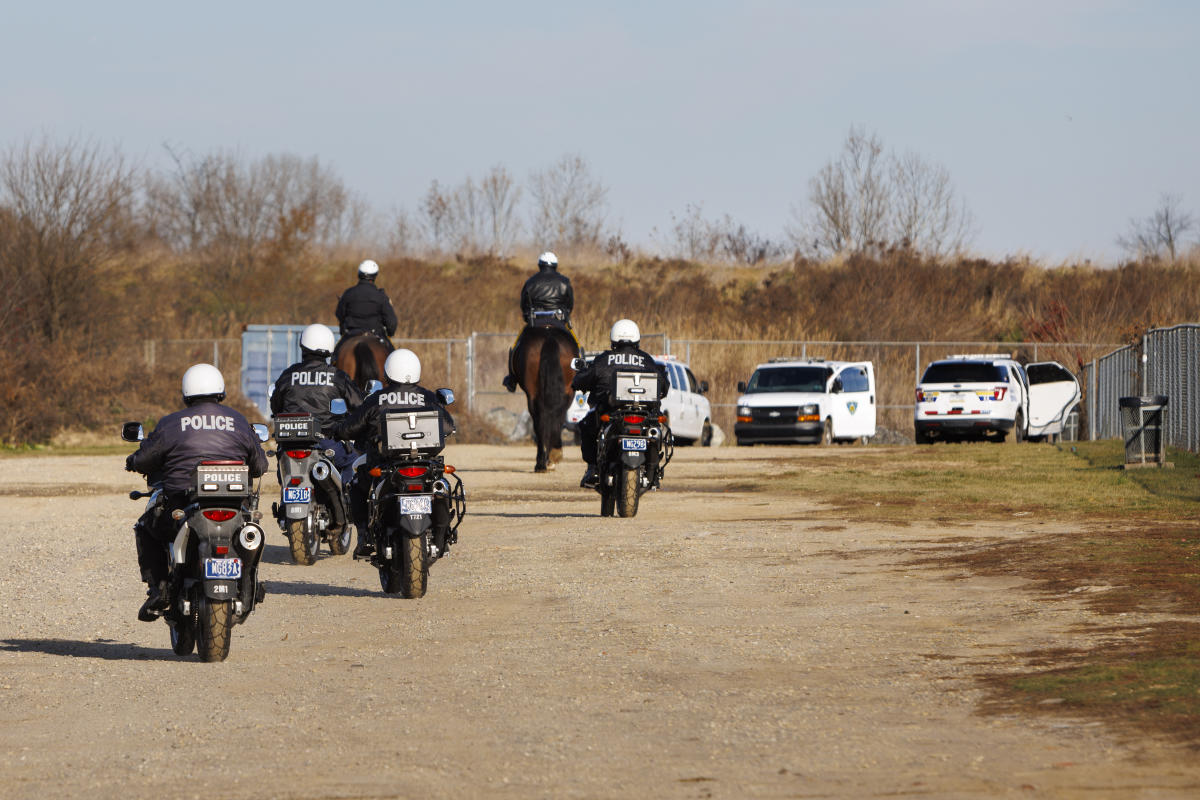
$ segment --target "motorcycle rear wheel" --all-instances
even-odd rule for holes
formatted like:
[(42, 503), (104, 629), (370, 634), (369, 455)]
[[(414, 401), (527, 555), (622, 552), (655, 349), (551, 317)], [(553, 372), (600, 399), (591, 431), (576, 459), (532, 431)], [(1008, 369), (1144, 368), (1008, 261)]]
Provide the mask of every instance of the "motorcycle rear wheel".
[(217, 601), (201, 596), (197, 603), (198, 631), (199, 635), (196, 639), (196, 648), (202, 662), (222, 662), (228, 657), (230, 647), (232, 628), (232, 601)]
[(350, 525), (347, 523), (342, 526), (340, 533), (330, 536), (329, 541), (330, 550), (335, 555), (342, 555), (349, 551), (350, 547), (351, 537)]
[(178, 622), (168, 621), (172, 651), (179, 656), (189, 656), (196, 647), (196, 638), (195, 615), (191, 614)]
[(609, 517), (613, 516), (615, 505), (615, 487), (606, 484), (607, 475), (603, 475), (600, 480), (599, 490), (601, 497), (601, 517)]
[(401, 536), (401, 571), (400, 575), (401, 595), (408, 599), (424, 597), (427, 588), (429, 564), (429, 555), (428, 542), (429, 532), (425, 531), (417, 537)]
[(307, 566), (313, 564), (318, 551), (320, 542), (316, 532), (311, 525), (306, 524), (307, 520), (288, 520), (287, 531), (291, 553), (294, 563)]
[(634, 467), (624, 467), (617, 475), (616, 502), (618, 515), (624, 518), (636, 516), (640, 492), (640, 468)]

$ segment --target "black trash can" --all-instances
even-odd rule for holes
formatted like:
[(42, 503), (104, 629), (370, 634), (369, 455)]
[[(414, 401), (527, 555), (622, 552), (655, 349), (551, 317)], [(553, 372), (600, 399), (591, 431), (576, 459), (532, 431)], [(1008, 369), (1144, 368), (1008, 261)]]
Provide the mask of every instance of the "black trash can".
[(1164, 463), (1165, 457), (1164, 426), (1164, 410), (1168, 402), (1168, 397), (1163, 395), (1147, 396), (1121, 397), (1118, 401), (1125, 444), (1125, 465), (1160, 465)]

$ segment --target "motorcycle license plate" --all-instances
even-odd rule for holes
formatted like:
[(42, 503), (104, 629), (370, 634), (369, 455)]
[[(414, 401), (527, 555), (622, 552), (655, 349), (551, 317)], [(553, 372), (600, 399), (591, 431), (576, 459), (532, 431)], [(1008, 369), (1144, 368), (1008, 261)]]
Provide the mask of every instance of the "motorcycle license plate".
[(207, 558), (205, 562), (205, 579), (223, 579), (228, 580), (241, 578), (242, 566), (239, 558)]
[(638, 438), (621, 438), (621, 447), (623, 451), (646, 451), (647, 447), (647, 440)]
[(283, 503), (306, 503), (310, 502), (311, 496), (311, 487), (284, 487), (283, 492)]
[(432, 496), (428, 495), (418, 495), (414, 496), (401, 496), (401, 514), (422, 514), (429, 515), (432, 511)]

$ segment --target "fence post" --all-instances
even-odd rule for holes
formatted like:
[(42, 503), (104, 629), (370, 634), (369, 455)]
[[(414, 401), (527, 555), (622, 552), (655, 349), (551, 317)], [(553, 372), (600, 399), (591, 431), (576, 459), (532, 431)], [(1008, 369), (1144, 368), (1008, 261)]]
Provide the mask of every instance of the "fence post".
[(448, 340), (446, 343), (446, 357), (447, 367), (446, 380), (447, 384), (452, 383), (452, 343)]
[(686, 353), (685, 362), (690, 365), (692, 361), (691, 354), (691, 342), (689, 339), (686, 343)]
[(468, 412), (473, 412), (475, 403), (475, 356), (476, 332), (472, 331), (471, 335), (467, 342), (467, 355), (466, 359), (467, 373), (468, 407)]
[(1098, 359), (1093, 359), (1089, 373), (1088, 402), (1087, 406), (1088, 410), (1089, 441), (1096, 441), (1096, 416), (1097, 400), (1096, 393), (1098, 390)]
[(915, 383), (919, 385), (921, 377), (921, 346), (918, 341), (915, 345)]
[(219, 369), (220, 366), (219, 361), (219, 340), (213, 340), (213, 365)]

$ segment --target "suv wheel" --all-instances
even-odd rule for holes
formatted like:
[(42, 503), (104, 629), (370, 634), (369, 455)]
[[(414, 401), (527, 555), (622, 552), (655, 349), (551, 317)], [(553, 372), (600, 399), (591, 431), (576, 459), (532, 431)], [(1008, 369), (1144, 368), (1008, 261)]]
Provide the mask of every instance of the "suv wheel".
[(1015, 415), (1012, 439), (1013, 443), (1022, 443), (1026, 438), (1026, 434), (1023, 414), (1022, 410), (1018, 410)]

